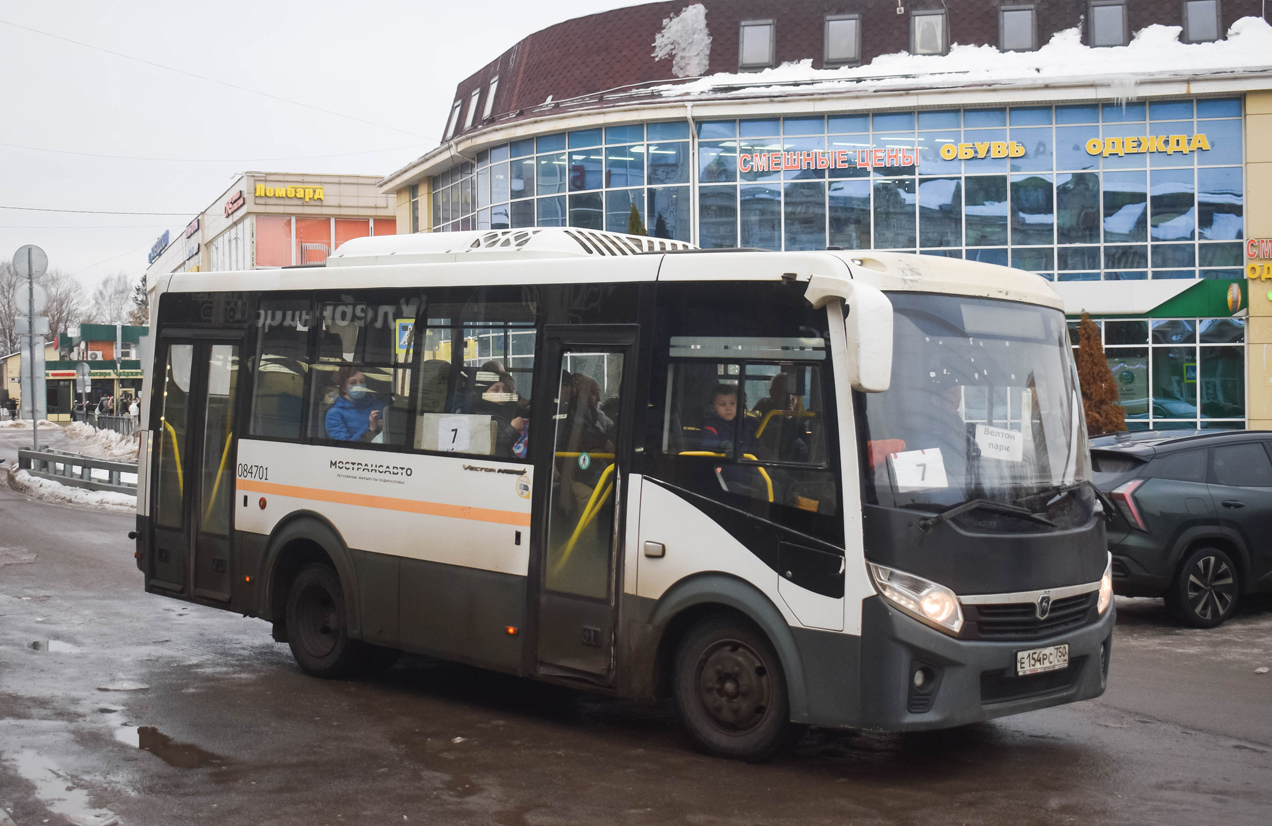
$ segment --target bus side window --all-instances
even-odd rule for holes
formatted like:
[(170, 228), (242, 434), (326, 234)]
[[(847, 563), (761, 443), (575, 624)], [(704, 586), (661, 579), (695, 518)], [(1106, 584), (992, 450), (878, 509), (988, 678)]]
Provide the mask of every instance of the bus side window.
[(307, 353), (310, 330), (313, 320), (313, 306), (307, 299), (261, 300), (256, 321), (257, 331), (250, 435), (274, 438), (299, 439), (304, 416), (304, 385), (309, 366)]
[(428, 451), (464, 453), (524, 461), (527, 457), (537, 335), (535, 307), (523, 301), (491, 301), (494, 291), (482, 288), (466, 293), (451, 291), (435, 300), (431, 297), (420, 353), (415, 448)]
[[(413, 369), (414, 328), (421, 304), (419, 293), (394, 295), (376, 291), (340, 295), (339, 300), (320, 302), (316, 358), (313, 365), (313, 395), (309, 406), (310, 434), (320, 439), (400, 445), (406, 444)], [(355, 402), (347, 398), (342, 399), (339, 377), (348, 377), (353, 370), (360, 374), (369, 394)], [(363, 431), (362, 412), (369, 416), (372, 410), (378, 412), (377, 428)], [(337, 433), (330, 432), (329, 420), (338, 422)], [(354, 431), (361, 432), (361, 437), (351, 438)]]

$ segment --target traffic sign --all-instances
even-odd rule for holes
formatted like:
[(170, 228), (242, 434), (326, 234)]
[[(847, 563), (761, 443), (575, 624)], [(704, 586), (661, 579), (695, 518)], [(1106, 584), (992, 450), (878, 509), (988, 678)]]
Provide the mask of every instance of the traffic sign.
[(22, 277), (30, 279), (41, 277), (47, 271), (48, 263), (47, 255), (40, 247), (33, 245), (25, 245), (16, 252), (12, 262), (15, 269)]
[(20, 335), (33, 334), (41, 336), (45, 336), (49, 334), (50, 330), (49, 318), (42, 316), (37, 316), (33, 320), (24, 315), (18, 315), (14, 321), (14, 333)]
[(26, 310), (29, 297), (31, 312), (38, 316), (47, 308), (48, 296), (44, 287), (38, 283), (31, 283), (28, 288), (30, 291), (29, 295), (22, 287), (18, 287), (17, 296), (19, 310)]

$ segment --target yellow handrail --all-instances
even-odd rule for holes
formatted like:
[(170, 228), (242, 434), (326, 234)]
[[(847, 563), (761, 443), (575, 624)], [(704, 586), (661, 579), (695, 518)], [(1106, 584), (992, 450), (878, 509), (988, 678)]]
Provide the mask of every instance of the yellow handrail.
[[(774, 501), (774, 489), (772, 481), (764, 468), (757, 466), (756, 469), (766, 482), (768, 498), (768, 501), (771, 505)], [(756, 462), (758, 462), (757, 457), (752, 454), (743, 454), (743, 458)]]
[(179, 448), (177, 442), (178, 438), (175, 430), (170, 423), (166, 422), (166, 416), (163, 420), (164, 426), (171, 435), (173, 446), (174, 461), (177, 471), (179, 487), (179, 494), (183, 496), (183, 473), (179, 455)]
[[(771, 478), (763, 467), (756, 466), (755, 470), (757, 470), (766, 483), (769, 503), (774, 503), (774, 488)], [(707, 451), (682, 451), (677, 455), (684, 456), (726, 458), (726, 454), (717, 452)], [(758, 463), (758, 459), (754, 454), (745, 453), (742, 458)]]
[(613, 482), (606, 485), (617, 464), (610, 464), (602, 473), (583, 512), (580, 516), (578, 523), (564, 549), (562, 556), (552, 573), (559, 574), (564, 567), (584, 529), (589, 525), (599, 511), (601, 505), (613, 492)]
[(773, 409), (766, 412), (763, 417), (761, 423), (756, 430), (755, 435), (757, 438), (761, 435), (772, 417), (777, 416), (794, 416), (800, 418), (816, 417), (815, 411), (794, 411)]
[(206, 521), (210, 520), (210, 516), (216, 500), (216, 496), (220, 486), (232, 441), (232, 436), (227, 434), (226, 442), (211, 496), (209, 498), (208, 506), (203, 518)]

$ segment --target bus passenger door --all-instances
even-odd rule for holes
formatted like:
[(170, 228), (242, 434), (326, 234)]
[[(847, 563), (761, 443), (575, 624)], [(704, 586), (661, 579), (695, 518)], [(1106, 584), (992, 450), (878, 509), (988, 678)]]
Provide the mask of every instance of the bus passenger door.
[(232, 498), (234, 494), (234, 470), (233, 443), (239, 356), (239, 343), (166, 340), (162, 346), (162, 374), (153, 381), (154, 392), (159, 395), (156, 434), (157, 447), (151, 488), (153, 537), (150, 578), (154, 586), (215, 602), (229, 602), (231, 589)]
[(532, 419), (532, 428), (544, 421), (544, 438), (537, 439), (535, 523), (538, 598), (536, 648), (537, 672), (578, 677), (607, 684), (613, 676), (617, 573), (621, 568), (621, 539), (627, 469), (625, 449), (630, 451), (635, 327), (601, 326), (548, 327), (545, 333), (546, 356), (538, 412)]

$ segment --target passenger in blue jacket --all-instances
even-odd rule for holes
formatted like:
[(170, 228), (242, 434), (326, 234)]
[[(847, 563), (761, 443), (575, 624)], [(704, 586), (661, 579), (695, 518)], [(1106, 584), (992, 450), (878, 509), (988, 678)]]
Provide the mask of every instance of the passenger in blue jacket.
[(344, 366), (337, 371), (336, 377), (339, 396), (325, 417), (325, 425), (328, 438), (345, 441), (371, 441), (382, 431), (385, 405), (379, 401), (367, 386), (365, 374), (352, 366)]

